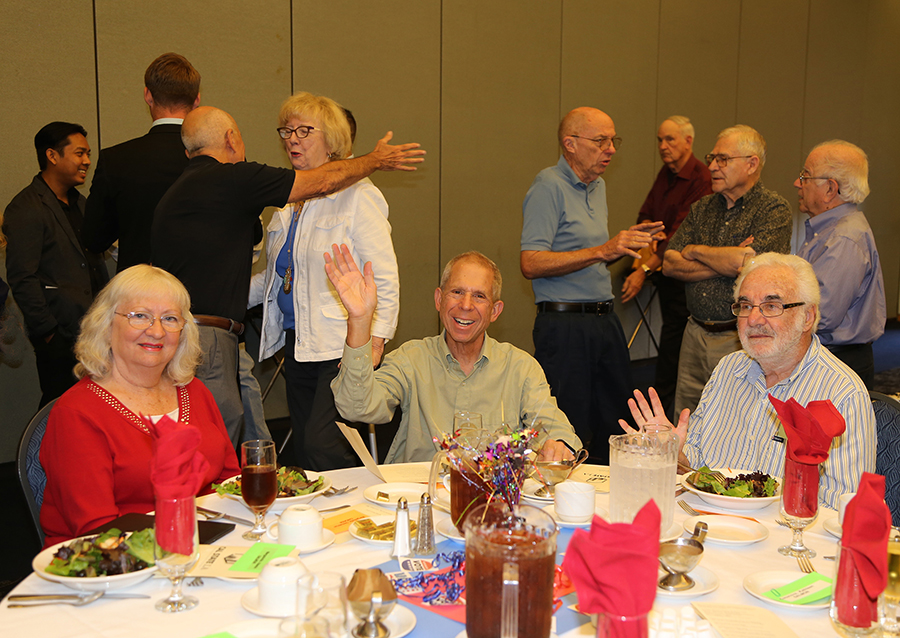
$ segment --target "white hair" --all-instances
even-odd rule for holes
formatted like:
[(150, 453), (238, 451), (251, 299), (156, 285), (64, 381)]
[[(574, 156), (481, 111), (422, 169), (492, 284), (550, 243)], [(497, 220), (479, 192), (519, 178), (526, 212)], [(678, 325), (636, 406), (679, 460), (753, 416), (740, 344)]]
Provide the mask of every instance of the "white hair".
[(736, 125), (722, 130), (717, 137), (718, 140), (731, 136), (735, 136), (735, 140), (739, 154), (750, 156), (756, 156), (759, 160), (759, 171), (761, 171), (765, 163), (767, 150), (766, 143), (762, 135), (750, 126), (742, 125)]
[(818, 171), (825, 177), (833, 179), (838, 183), (839, 191), (839, 197), (841, 201), (859, 204), (863, 202), (870, 192), (868, 181), (868, 160), (867, 155), (859, 146), (843, 140), (835, 139), (817, 144), (812, 151), (822, 150), (823, 154)]
[(735, 282), (733, 296), (735, 303), (739, 299), (741, 287), (746, 277), (751, 273), (759, 268), (787, 268), (794, 272), (794, 283), (800, 300), (808, 305), (815, 305), (816, 311), (812, 331), (815, 332), (819, 323), (821, 316), (819, 307), (821, 298), (819, 283), (811, 264), (800, 256), (769, 252), (753, 256), (744, 267)]
[(684, 138), (690, 137), (693, 139), (695, 132), (693, 125), (688, 117), (680, 115), (674, 115), (666, 118), (666, 121), (672, 121), (678, 128)]

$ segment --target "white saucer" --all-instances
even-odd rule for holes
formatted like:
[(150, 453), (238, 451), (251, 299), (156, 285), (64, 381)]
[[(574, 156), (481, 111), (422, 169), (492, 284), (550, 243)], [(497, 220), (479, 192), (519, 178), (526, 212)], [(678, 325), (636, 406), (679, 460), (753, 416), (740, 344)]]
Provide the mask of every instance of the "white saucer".
[(528, 478), (523, 482), (522, 493), (522, 497), (528, 501), (532, 502), (545, 504), (554, 502), (553, 496), (538, 496), (534, 494), (545, 486), (541, 483), (530, 478)]
[(465, 539), (463, 535), (462, 536), (450, 518), (446, 518), (439, 522), (435, 527), (436, 531), (442, 536), (453, 541), (464, 543)]
[(838, 517), (831, 517), (823, 521), (823, 526), (828, 533), (835, 537), (839, 539), (842, 537), (842, 527), (839, 521)]
[(390, 638), (401, 638), (407, 635), (415, 628), (417, 620), (413, 611), (403, 605), (397, 604), (387, 618), (382, 620), (383, 624), (390, 630)]
[(830, 608), (830, 597), (821, 602), (799, 605), (779, 601), (768, 598), (763, 594), (774, 588), (780, 587), (797, 580), (804, 575), (795, 571), (768, 571), (755, 573), (745, 577), (743, 581), (743, 587), (749, 594), (771, 605), (796, 610), (821, 610)]
[(765, 540), (769, 535), (768, 529), (762, 524), (742, 518), (724, 515), (703, 515), (689, 518), (683, 523), (684, 530), (692, 534), (698, 522), (705, 522), (709, 528), (704, 542), (728, 545), (747, 545)]
[[(402, 497), (406, 498), (410, 509), (419, 507), (421, 495), (428, 492), (428, 485), (424, 484), (399, 482), (397, 483), (384, 483), (371, 486), (365, 490), (363, 494), (365, 499), (373, 503), (386, 507), (396, 508), (397, 501)], [(379, 500), (377, 497), (379, 492), (388, 494), (388, 500)]]
[[(541, 508), (552, 517), (559, 527), (564, 528), (590, 527), (593, 519), (593, 516), (583, 521), (577, 522), (565, 521), (557, 517), (555, 511), (555, 505), (551, 504)], [(595, 506), (594, 514), (599, 516), (608, 521), (608, 513), (603, 507)]]
[(331, 530), (323, 529), (322, 542), (318, 545), (305, 548), (297, 548), (297, 554), (309, 554), (317, 552), (330, 546), (335, 542), (336, 535)]
[[(702, 566), (698, 566), (688, 574), (695, 583), (694, 587), (683, 591), (667, 591), (657, 586), (657, 596), (682, 598), (700, 596), (711, 592), (715, 590), (719, 587), (719, 580), (716, 574), (710, 570)], [(667, 573), (660, 569), (659, 574), (659, 579)]]
[(664, 532), (660, 536), (660, 542), (664, 542), (666, 541), (673, 540), (681, 536), (682, 531), (682, 527), (678, 523), (673, 521), (672, 525)]
[(243, 594), (240, 602), (244, 609), (256, 615), (268, 618), (285, 618), (294, 614), (294, 609), (283, 613), (270, 613), (262, 611), (259, 607), (259, 589), (258, 586), (250, 589)]

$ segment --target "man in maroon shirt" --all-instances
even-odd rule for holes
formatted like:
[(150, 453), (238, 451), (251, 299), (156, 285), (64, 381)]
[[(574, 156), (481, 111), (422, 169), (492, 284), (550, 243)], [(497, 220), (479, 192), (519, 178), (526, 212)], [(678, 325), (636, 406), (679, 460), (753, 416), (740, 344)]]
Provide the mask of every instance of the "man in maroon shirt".
[(643, 251), (641, 259), (634, 262), (632, 272), (626, 279), (622, 289), (622, 301), (627, 302), (638, 294), (648, 277), (658, 291), (663, 323), (660, 337), (654, 385), (671, 420), (674, 415), (674, 399), (682, 337), (689, 314), (686, 304), (684, 282), (664, 276), (660, 269), (668, 242), (689, 212), (692, 203), (704, 196), (712, 193), (710, 171), (692, 153), (694, 129), (688, 117), (675, 115), (664, 120), (657, 131), (658, 146), (663, 165), (638, 215), (638, 223), (649, 221), (663, 221), (666, 229), (658, 235), (654, 250)]

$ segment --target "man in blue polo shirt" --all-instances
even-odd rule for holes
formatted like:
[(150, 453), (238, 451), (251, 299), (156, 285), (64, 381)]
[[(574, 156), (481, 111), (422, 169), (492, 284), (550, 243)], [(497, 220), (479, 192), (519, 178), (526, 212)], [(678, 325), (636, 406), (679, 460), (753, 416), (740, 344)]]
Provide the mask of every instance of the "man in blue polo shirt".
[(568, 112), (559, 125), (558, 136), (562, 154), (557, 164), (538, 173), (524, 200), (520, 264), (523, 275), (532, 281), (538, 312), (534, 328), (535, 357), (544, 369), (554, 395), (593, 457), (598, 463), (608, 463), (608, 436), (621, 432), (616, 419), (627, 412), (627, 401), (632, 388), (628, 351), (622, 327), (613, 311), (613, 295), (610, 276), (606, 265), (624, 256), (638, 257), (637, 251), (650, 245), (654, 233), (664, 229), (661, 222), (640, 223), (610, 238), (607, 225), (608, 216), (605, 181), (601, 178), (621, 142), (611, 117), (595, 108), (581, 107)]

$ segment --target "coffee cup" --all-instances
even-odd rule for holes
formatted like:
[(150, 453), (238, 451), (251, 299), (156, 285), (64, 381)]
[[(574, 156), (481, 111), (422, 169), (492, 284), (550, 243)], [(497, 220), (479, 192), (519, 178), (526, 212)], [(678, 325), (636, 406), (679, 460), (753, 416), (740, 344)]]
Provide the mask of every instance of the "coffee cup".
[(839, 496), (839, 500), (838, 519), (840, 525), (843, 525), (846, 507), (849, 502), (856, 496), (856, 492), (850, 493), (845, 493)]
[(299, 578), (309, 572), (304, 564), (296, 558), (288, 556), (273, 559), (263, 567), (258, 580), (258, 606), (261, 612), (274, 616), (287, 616), (296, 614), (297, 602), (297, 583)]
[(593, 485), (577, 481), (570, 480), (557, 484), (554, 489), (554, 508), (556, 516), (559, 520), (566, 522), (577, 523), (588, 521), (593, 517), (595, 510), (595, 489)]
[(281, 544), (293, 545), (299, 549), (308, 549), (321, 545), (323, 538), (323, 520), (318, 510), (307, 504), (296, 504), (290, 506), (283, 511), (278, 521), (268, 528), (267, 534)]

